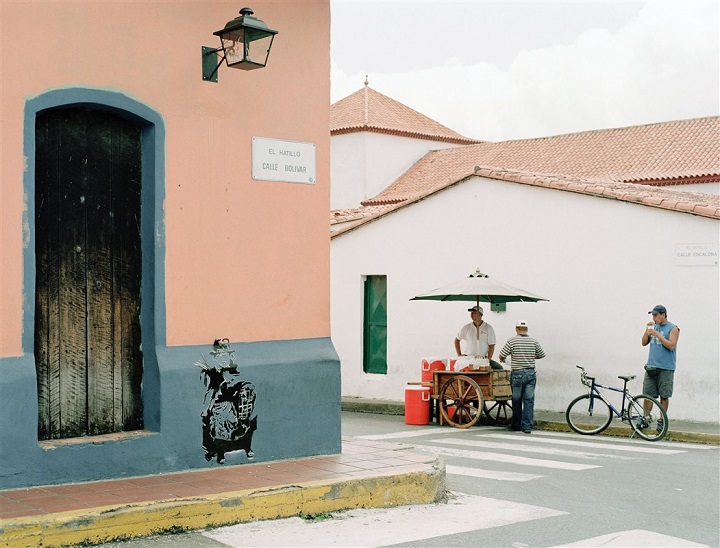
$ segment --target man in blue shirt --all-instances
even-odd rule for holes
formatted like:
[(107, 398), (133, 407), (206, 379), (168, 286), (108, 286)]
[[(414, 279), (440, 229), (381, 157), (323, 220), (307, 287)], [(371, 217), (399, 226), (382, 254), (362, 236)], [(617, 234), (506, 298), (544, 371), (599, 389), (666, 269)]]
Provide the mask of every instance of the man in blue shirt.
[[(641, 341), (643, 346), (649, 345), (649, 352), (643, 384), (643, 394), (658, 398), (667, 412), (669, 399), (672, 395), (673, 389), (674, 372), (676, 368), (676, 349), (679, 336), (679, 328), (667, 320), (667, 311), (665, 306), (657, 305), (648, 313), (652, 315), (653, 321), (648, 323)], [(657, 426), (662, 429), (662, 424)]]

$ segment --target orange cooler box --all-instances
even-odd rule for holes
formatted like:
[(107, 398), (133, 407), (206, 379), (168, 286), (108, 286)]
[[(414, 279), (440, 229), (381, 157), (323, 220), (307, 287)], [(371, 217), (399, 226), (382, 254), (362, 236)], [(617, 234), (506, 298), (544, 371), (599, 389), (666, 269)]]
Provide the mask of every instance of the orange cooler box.
[(447, 369), (448, 360), (444, 358), (424, 358), (422, 361), (422, 374), (421, 378), (422, 382), (433, 382), (433, 370), (441, 370), (443, 371)]
[(411, 385), (406, 387), (405, 392), (405, 423), (412, 425), (427, 425), (429, 422), (430, 408), (430, 387)]

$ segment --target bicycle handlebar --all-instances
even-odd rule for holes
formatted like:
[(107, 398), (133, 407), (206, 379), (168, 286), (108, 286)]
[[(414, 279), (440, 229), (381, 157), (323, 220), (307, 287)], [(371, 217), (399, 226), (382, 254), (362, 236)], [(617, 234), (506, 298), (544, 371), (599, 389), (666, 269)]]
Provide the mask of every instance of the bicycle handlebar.
[(593, 378), (588, 377), (588, 376), (584, 367), (577, 365), (575, 366), (581, 370), (581, 383), (586, 386), (591, 386)]

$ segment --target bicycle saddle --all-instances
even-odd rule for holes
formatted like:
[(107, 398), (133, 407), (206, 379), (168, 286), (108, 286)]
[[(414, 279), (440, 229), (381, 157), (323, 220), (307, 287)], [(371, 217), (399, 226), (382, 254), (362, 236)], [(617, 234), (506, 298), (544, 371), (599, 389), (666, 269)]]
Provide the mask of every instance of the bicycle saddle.
[(632, 375), (630, 376), (618, 376), (618, 378), (627, 382), (632, 380), (636, 378), (636, 375)]

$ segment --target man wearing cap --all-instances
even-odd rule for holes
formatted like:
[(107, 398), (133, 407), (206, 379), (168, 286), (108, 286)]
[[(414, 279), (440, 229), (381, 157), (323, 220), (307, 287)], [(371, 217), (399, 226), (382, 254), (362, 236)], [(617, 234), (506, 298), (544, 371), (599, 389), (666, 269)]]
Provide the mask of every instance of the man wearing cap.
[[(454, 344), (457, 356), (475, 356), (481, 358), (487, 358), (493, 369), (502, 369), (502, 365), (491, 359), (494, 353), (496, 342), (496, 336), (493, 327), (482, 319), (483, 315), (483, 308), (479, 306), (475, 306), (467, 310), (471, 313), (471, 322), (463, 326), (454, 340)], [(461, 350), (461, 341), (465, 341), (466, 349), (464, 353)]]
[[(662, 305), (657, 305), (648, 313), (652, 315), (653, 321), (648, 323), (641, 340), (643, 346), (649, 345), (649, 352), (643, 384), (643, 393), (653, 397), (659, 397), (661, 403), (667, 412), (670, 398), (673, 392), (674, 372), (676, 368), (676, 348), (679, 336), (679, 327), (667, 320), (667, 308)], [(661, 431), (663, 426), (660, 422), (657, 427)]]
[(545, 358), (545, 353), (539, 342), (528, 335), (528, 323), (524, 320), (519, 320), (516, 324), (516, 336), (510, 338), (503, 347), (499, 356), (500, 361), (504, 363), (507, 357), (511, 355), (511, 376), (510, 380), (512, 391), (512, 422), (509, 428), (515, 431), (521, 430), (527, 434), (531, 433), (534, 422), (534, 403), (536, 379), (535, 360)]

